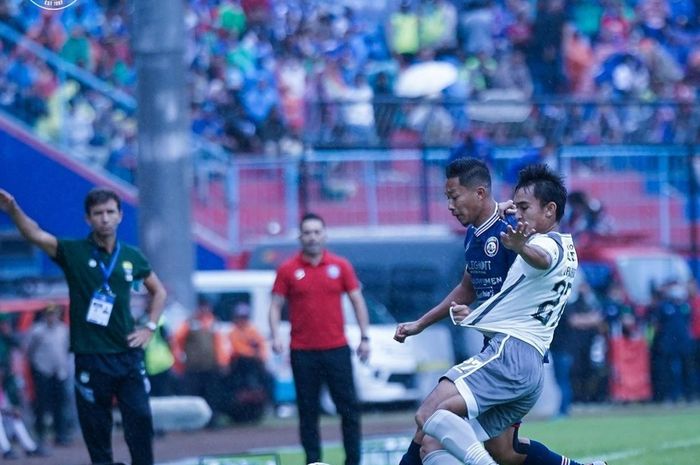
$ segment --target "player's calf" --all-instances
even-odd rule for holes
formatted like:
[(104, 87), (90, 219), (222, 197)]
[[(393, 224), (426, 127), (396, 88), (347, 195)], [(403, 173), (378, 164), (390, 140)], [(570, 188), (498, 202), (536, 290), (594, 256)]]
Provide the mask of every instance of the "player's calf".
[(464, 463), (445, 450), (436, 450), (426, 455), (423, 460), (423, 465), (462, 465)]
[(420, 451), (421, 445), (414, 440), (412, 440), (406, 452), (402, 457), (398, 465), (421, 465), (422, 461), (421, 460)]
[(517, 439), (517, 428), (511, 427), (498, 436), (485, 441), (484, 446), (487, 451), (499, 465), (522, 465), (526, 457), (518, 446), (519, 442)]
[[(533, 440), (529, 440), (529, 444), (525, 443), (521, 441), (522, 449), (528, 455), (522, 465), (560, 465), (564, 464), (573, 465), (585, 465), (572, 459), (568, 458), (548, 449), (545, 445)], [(604, 461), (594, 461), (591, 465), (607, 465)]]
[(496, 465), (496, 463), (483, 446), (472, 426), (462, 418), (447, 410), (439, 409), (426, 421), (423, 427), (423, 431), (427, 434), (438, 440), (447, 451), (464, 462), (473, 465)]

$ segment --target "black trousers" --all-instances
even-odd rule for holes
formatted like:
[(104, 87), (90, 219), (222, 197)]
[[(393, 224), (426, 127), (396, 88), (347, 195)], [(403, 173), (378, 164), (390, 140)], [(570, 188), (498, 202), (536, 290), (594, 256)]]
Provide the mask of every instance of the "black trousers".
[(319, 429), (320, 405), (320, 392), (323, 385), (327, 385), (338, 412), (341, 416), (341, 425), (346, 458), (345, 465), (360, 465), (360, 443), (361, 431), (359, 407), (353, 377), (353, 372), (349, 347), (345, 346), (337, 349), (313, 351), (309, 350), (291, 350), (291, 365), (295, 384), (299, 421), (300, 439), (306, 455), (306, 463), (320, 462), (322, 460)]
[(34, 410), (35, 416), (35, 431), (40, 442), (44, 441), (46, 437), (45, 415), (50, 414), (52, 418), (55, 440), (58, 442), (66, 442), (69, 438), (69, 428), (67, 418), (68, 386), (68, 380), (64, 379), (60, 379), (55, 375), (49, 375), (43, 374), (32, 366), (31, 373), (35, 390)]
[(153, 375), (148, 376), (151, 385), (150, 394), (151, 397), (160, 397), (173, 395), (173, 377), (170, 369), (163, 372)]
[(112, 411), (114, 397), (121, 412), (125, 439), (131, 455), (132, 465), (153, 465), (153, 422), (149, 403), (148, 384), (141, 350), (133, 350), (116, 354), (76, 354), (75, 361), (76, 366), (75, 381), (78, 416), (84, 440), (93, 464), (105, 464), (114, 462), (111, 439), (113, 423)]
[(200, 396), (205, 400), (214, 414), (223, 410), (224, 398), (226, 394), (223, 389), (223, 381), (222, 376), (218, 368), (209, 370), (193, 371), (185, 371), (182, 385), (185, 395)]

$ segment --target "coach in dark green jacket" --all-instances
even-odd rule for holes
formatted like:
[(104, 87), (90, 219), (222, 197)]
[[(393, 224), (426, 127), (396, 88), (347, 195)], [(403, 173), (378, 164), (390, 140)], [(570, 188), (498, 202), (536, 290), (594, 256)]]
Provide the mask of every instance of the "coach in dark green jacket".
[[(114, 191), (98, 188), (89, 192), (85, 199), (85, 219), (92, 230), (86, 239), (59, 239), (40, 228), (36, 222), (24, 213), (11, 194), (0, 188), (0, 209), (8, 214), (24, 237), (47, 253), (63, 270), (68, 284), (70, 297), (70, 333), (71, 349), (75, 354), (76, 398), (81, 429), (93, 464), (113, 462), (111, 440), (112, 424), (112, 399), (116, 396), (123, 420), (125, 437), (134, 465), (153, 465), (153, 427), (148, 398), (148, 387), (143, 358), (143, 349), (153, 335), (166, 298), (165, 289), (141, 252), (135, 248), (117, 240), (117, 230), (123, 216), (120, 199)], [(134, 283), (142, 280), (150, 295), (148, 323), (142, 327), (136, 327), (130, 311), (130, 293)]]

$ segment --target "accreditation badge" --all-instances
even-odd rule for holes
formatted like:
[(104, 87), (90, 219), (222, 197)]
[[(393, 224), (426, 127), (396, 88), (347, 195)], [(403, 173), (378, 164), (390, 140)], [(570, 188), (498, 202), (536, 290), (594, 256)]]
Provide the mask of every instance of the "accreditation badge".
[(114, 306), (115, 296), (111, 293), (101, 290), (96, 290), (90, 302), (86, 320), (89, 322), (101, 326), (107, 326)]

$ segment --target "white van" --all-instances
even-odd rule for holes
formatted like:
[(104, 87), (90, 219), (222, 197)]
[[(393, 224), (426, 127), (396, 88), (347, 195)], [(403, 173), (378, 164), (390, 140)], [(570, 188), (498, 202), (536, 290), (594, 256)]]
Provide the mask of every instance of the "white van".
[[(393, 340), (396, 322), (383, 305), (367, 297), (370, 320), (369, 336), (371, 341), (371, 354), (367, 363), (361, 363), (357, 357), (353, 358), (355, 379), (359, 400), (365, 404), (375, 404), (405, 402), (412, 403), (423, 399), (436, 383), (439, 375), (452, 365), (452, 351), (449, 331), (443, 327), (431, 328), (401, 345)], [(236, 270), (232, 271), (199, 271), (194, 274), (194, 285), (196, 293), (210, 299), (220, 319), (225, 320), (226, 316), (221, 309), (231, 308), (232, 303), (243, 301), (250, 304), (252, 311), (251, 320), (264, 336), (269, 336), (268, 311), (275, 272), (268, 270)], [(275, 378), (275, 404), (295, 402), (295, 395), (288, 351), (279, 355), (272, 355), (271, 349), (268, 367)], [(351, 347), (359, 345), (360, 333), (349, 301), (346, 297), (344, 304), (347, 336)], [(289, 323), (283, 314), (281, 332), (288, 348), (289, 336)], [(220, 331), (230, 330), (230, 323), (220, 323)]]

